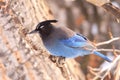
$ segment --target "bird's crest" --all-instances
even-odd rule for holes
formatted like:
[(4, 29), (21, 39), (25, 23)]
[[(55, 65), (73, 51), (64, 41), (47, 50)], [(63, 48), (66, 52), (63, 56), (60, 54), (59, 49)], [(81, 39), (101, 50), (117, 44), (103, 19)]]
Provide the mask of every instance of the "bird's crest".
[(45, 20), (47, 21), (43, 21), (39, 23), (36, 27), (36, 29), (28, 33), (30, 34), (38, 32), (40, 28), (41, 29), (45, 27), (43, 26), (47, 26), (51, 23), (56, 23), (58, 21), (56, 20)]
[(38, 24), (36, 28), (37, 29), (45, 27), (43, 26), (45, 25), (49, 25), (51, 23), (55, 23), (59, 21), (55, 20), (45, 20), (47, 21), (43, 21)]

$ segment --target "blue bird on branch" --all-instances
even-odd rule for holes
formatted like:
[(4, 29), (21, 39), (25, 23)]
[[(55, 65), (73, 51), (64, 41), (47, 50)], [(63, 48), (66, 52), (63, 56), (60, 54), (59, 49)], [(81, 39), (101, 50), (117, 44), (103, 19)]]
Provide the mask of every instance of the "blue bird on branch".
[(46, 48), (50, 53), (52, 55), (61, 57), (70, 58), (74, 58), (80, 56), (88, 55), (90, 54), (94, 54), (100, 57), (109, 62), (112, 62), (112, 60), (108, 58), (108, 57), (97, 51), (96, 52), (96, 47), (84, 36), (81, 34), (79, 34), (73, 31), (66, 27), (61, 27), (55, 26), (52, 24), (50, 23), (55, 23), (58, 21), (56, 20), (48, 20), (41, 22), (37, 25), (36, 29), (30, 32), (30, 34), (38, 32), (42, 39), (43, 43)]

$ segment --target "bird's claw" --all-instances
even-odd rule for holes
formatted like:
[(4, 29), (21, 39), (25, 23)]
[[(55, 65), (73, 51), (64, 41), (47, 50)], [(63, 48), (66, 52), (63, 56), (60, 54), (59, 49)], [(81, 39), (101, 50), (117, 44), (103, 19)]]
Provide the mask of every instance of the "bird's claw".
[(65, 63), (65, 57), (59, 56), (61, 57), (50, 55), (49, 58), (50, 58), (52, 62), (57, 63), (55, 64), (59, 67), (63, 67), (63, 66)]
[(51, 61), (55, 63), (57, 59), (57, 57), (56, 56), (50, 55), (49, 57)]

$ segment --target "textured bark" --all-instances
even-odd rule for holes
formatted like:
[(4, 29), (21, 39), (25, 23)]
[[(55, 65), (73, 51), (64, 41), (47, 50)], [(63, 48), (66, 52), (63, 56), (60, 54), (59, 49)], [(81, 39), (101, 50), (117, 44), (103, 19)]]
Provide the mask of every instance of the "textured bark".
[(49, 57), (48, 53), (44, 48), (40, 38), (39, 39), (39, 35), (35, 34), (36, 35), (28, 35), (27, 33), (35, 28), (35, 27), (38, 23), (39, 22), (48, 19), (52, 19), (54, 18), (50, 9), (49, 8), (49, 7), (45, 0), (0, 0), (0, 45), (0, 80), (66, 80), (72, 78), (72, 80), (85, 80), (85, 78), (82, 72), (81, 73), (80, 65), (77, 63), (72, 59), (66, 61), (66, 63), (63, 68), (60, 68), (56, 66), (56, 64), (51, 61), (48, 57)]
[(108, 11), (118, 19), (120, 19), (120, 9), (112, 4), (113, 3), (109, 3), (105, 4), (102, 6), (105, 10), (106, 8), (106, 11)]

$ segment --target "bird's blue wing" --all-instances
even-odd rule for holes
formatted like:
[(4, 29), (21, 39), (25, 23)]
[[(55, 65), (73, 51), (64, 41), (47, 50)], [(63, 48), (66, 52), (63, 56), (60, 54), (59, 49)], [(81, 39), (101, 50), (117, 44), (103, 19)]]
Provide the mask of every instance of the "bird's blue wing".
[[(81, 47), (90, 46), (90, 44), (87, 39), (87, 38), (80, 34), (78, 34), (74, 35), (74, 36), (67, 39), (64, 39), (60, 40), (63, 44), (69, 47), (80, 48)], [(92, 45), (91, 44), (91, 46), (92, 46)]]

